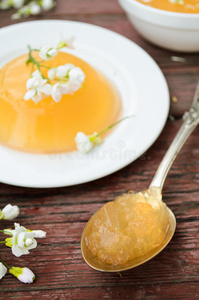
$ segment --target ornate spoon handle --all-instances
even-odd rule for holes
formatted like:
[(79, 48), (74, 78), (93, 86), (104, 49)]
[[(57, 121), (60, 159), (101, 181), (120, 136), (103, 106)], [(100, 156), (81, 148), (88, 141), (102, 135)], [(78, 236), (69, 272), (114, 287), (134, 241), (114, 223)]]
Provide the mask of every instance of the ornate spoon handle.
[(162, 189), (167, 175), (176, 157), (184, 144), (192, 132), (199, 123), (199, 85), (198, 83), (194, 97), (194, 99), (190, 109), (189, 112), (185, 112), (183, 119), (184, 121), (182, 125), (170, 146), (162, 160), (150, 185), (150, 187), (154, 186), (159, 187)]

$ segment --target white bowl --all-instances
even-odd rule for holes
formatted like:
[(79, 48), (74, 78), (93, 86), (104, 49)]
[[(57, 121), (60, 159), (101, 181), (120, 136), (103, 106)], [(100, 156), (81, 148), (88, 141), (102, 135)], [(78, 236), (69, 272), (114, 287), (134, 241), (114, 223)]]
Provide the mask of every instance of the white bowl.
[(172, 50), (183, 52), (199, 52), (199, 14), (179, 13), (171, 12), (150, 7), (135, 0), (118, 0), (120, 4), (127, 14), (130, 21), (134, 26), (139, 33), (147, 40), (157, 45), (167, 49)]

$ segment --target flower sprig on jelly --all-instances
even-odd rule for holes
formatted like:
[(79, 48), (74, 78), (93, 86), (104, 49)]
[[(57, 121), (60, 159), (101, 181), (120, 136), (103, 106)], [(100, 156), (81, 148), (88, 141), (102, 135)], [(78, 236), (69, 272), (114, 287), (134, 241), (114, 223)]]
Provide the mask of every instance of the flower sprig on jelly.
[[(2, 241), (0, 241), (1, 244), (5, 244), (8, 247), (10, 247), (14, 256), (19, 257), (23, 255), (29, 254), (29, 251), (37, 247), (37, 243), (36, 238), (42, 238), (46, 237), (46, 233), (42, 230), (29, 230), (17, 223), (14, 223), (15, 229), (8, 229), (0, 230), (2, 232), (9, 237)], [(6, 275), (7, 271), (14, 276), (20, 281), (24, 283), (31, 283), (34, 281), (35, 277), (34, 273), (30, 269), (26, 267), (20, 268), (22, 267), (16, 267), (10, 266), (0, 258), (0, 280)], [(7, 204), (0, 212), (0, 220), (12, 220), (18, 216), (20, 212), (18, 206), (12, 206), (11, 204)]]
[(95, 146), (100, 144), (103, 143), (103, 139), (101, 136), (106, 132), (114, 127), (126, 119), (133, 117), (131, 116), (127, 116), (110, 125), (99, 133), (95, 132), (91, 135), (86, 135), (86, 134), (82, 132), (78, 132), (75, 138), (75, 140), (76, 146), (79, 151), (84, 154), (91, 151)]
[[(65, 47), (73, 48), (73, 37), (68, 39), (62, 40), (58, 43), (57, 47), (44, 46), (39, 49), (32, 49), (29, 45), (28, 47), (29, 51), (28, 56), (26, 63), (27, 65), (32, 64), (31, 71), (31, 77), (27, 81), (26, 85), (27, 91), (24, 97), (25, 101), (32, 99), (36, 104), (40, 101), (45, 97), (51, 95), (54, 101), (59, 102), (64, 94), (72, 94), (78, 90), (81, 86), (84, 81), (85, 77), (84, 72), (80, 68), (68, 63), (64, 65), (57, 66), (56, 68), (52, 68), (44, 64), (47, 61), (51, 60), (57, 55), (59, 51)], [(38, 52), (41, 60), (37, 60), (34, 56), (34, 52)], [(46, 77), (42, 71), (43, 68), (49, 69)]]

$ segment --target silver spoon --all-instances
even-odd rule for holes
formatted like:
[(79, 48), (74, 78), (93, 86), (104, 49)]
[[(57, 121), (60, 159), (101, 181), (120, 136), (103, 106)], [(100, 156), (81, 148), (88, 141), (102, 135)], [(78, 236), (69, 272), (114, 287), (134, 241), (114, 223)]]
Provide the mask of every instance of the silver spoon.
[[(155, 175), (150, 185), (149, 189), (154, 187), (158, 187), (162, 190), (164, 182), (169, 171), (177, 155), (184, 144), (192, 132), (199, 123), (199, 85), (198, 83), (195, 94), (193, 102), (189, 111), (184, 114), (183, 119), (184, 121), (182, 125), (161, 162)], [(122, 265), (112, 265), (104, 263), (96, 256), (89, 250), (85, 242), (85, 231), (89, 228), (90, 220), (94, 218), (95, 214), (92, 217), (88, 222), (82, 234), (81, 243), (81, 249), (83, 257), (87, 264), (91, 267), (96, 270), (110, 272), (119, 272), (133, 268), (140, 265), (149, 260), (155, 256), (164, 249), (171, 239), (175, 231), (176, 225), (176, 220), (174, 215), (172, 211), (168, 208), (169, 214), (169, 228), (167, 232), (164, 240), (162, 244), (146, 254), (146, 255), (133, 259)]]

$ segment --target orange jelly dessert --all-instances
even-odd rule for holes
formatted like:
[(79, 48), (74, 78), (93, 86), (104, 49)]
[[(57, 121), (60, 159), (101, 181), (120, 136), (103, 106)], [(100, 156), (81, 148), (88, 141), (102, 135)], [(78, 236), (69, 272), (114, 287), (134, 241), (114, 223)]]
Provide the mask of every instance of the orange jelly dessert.
[[(0, 129), (0, 143), (7, 146), (23, 151), (38, 153), (54, 153), (70, 151), (76, 149), (75, 143), (74, 139), (78, 131), (82, 131), (86, 134), (93, 134), (94, 131), (99, 132), (117, 120), (121, 109), (121, 103), (119, 94), (106, 77), (83, 60), (73, 55), (63, 52), (59, 52), (57, 56), (50, 60), (43, 62), (43, 65), (53, 68), (69, 63), (81, 68), (86, 77), (80, 89), (73, 94), (63, 95), (61, 101), (57, 103), (53, 100), (51, 96), (47, 96), (36, 104), (32, 99), (27, 101), (23, 98), (26, 92), (26, 83), (29, 78), (32, 71), (32, 64), (25, 64), (29, 55), (23, 55), (7, 63), (0, 71), (0, 118), (1, 122)], [(48, 67), (41, 67), (42, 74), (47, 74)], [(34, 52), (34, 56), (38, 58), (38, 54)]]
[(92, 218), (85, 230), (85, 242), (90, 251), (102, 261), (107, 264), (118, 265), (124, 264), (129, 261), (146, 254), (163, 243), (169, 226), (169, 212), (166, 205), (162, 202), (161, 189), (159, 188), (153, 187), (145, 191), (137, 193), (130, 192), (117, 198), (113, 202), (109, 202), (100, 209), (97, 212)]
[(159, 9), (173, 12), (186, 13), (194, 13), (198, 14), (199, 12), (199, 1), (197, 0), (148, 0), (150, 1), (142, 0), (137, 0), (137, 1), (152, 7)]

